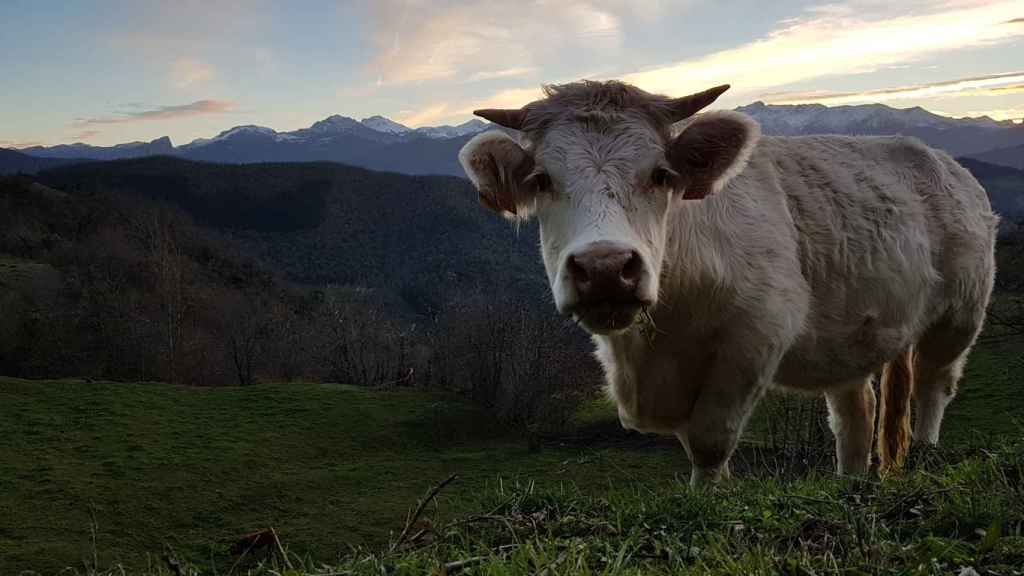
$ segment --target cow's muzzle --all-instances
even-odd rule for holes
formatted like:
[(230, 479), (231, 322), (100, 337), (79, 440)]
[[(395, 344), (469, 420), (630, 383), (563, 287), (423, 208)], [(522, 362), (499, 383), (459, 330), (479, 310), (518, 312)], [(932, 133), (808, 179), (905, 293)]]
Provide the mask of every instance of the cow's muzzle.
[(640, 295), (647, 280), (648, 272), (641, 256), (637, 251), (617, 243), (607, 242), (595, 242), (569, 256), (566, 262), (567, 276), (576, 297), (564, 311), (576, 317), (586, 330), (598, 334), (614, 333), (630, 327), (636, 320), (643, 308), (653, 303)]

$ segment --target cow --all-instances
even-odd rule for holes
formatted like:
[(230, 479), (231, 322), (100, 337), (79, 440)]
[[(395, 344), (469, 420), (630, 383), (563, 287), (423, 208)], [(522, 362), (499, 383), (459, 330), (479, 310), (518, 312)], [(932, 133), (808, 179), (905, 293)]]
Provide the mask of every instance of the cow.
[(515, 221), (537, 217), (543, 263), (558, 312), (573, 319), (591, 335), (622, 425), (629, 429), (677, 436), (692, 462), (692, 485), (728, 478), (730, 457), (756, 403), (770, 386), (825, 395), (841, 474), (866, 473), (871, 466), (876, 400), (871, 378), (881, 372), (878, 444), (880, 467), (886, 471), (900, 466), (910, 443), (910, 403), (915, 402), (914, 441), (937, 444), (943, 412), (954, 395), (967, 355), (981, 329), (994, 280), (994, 241), (998, 221), (979, 182), (948, 155), (909, 137), (762, 136), (755, 120), (734, 110), (697, 113), (718, 98), (729, 85), (678, 98), (655, 95), (620, 81), (583, 81), (544, 87), (544, 97), (519, 109), (479, 109), (475, 114), (509, 130), (484, 131), (465, 144), (458, 157), (484, 206)]

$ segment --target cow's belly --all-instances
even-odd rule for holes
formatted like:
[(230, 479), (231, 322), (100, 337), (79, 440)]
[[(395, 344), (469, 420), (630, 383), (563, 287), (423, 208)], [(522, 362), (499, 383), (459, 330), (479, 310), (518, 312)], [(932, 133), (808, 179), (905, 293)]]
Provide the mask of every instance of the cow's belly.
[(927, 322), (929, 298), (921, 298), (921, 293), (902, 290), (906, 285), (896, 283), (889, 289), (875, 290), (874, 298), (866, 298), (862, 295), (840, 301), (827, 301), (815, 306), (804, 331), (784, 355), (774, 379), (776, 385), (789, 388), (817, 391), (863, 379), (880, 370), (883, 364), (891, 360), (913, 343), (920, 327)]

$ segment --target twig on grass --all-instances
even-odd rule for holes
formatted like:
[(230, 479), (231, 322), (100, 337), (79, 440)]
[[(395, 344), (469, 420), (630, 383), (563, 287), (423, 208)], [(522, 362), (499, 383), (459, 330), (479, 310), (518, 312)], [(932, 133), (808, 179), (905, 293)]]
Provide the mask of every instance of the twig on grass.
[[(484, 562), (492, 556), (488, 556), (481, 555), (446, 563), (443, 566), (445, 574), (461, 570), (467, 567)], [(504, 545), (500, 546), (495, 550), (496, 554), (502, 556), (507, 553), (518, 548), (519, 544), (512, 544), (510, 545)]]
[(291, 564), (283, 547), (276, 531), (273, 527), (270, 527), (269, 530), (273, 538), (273, 540), (276, 545), (277, 549), (289, 570), (293, 570), (293, 566)]
[(96, 519), (95, 508), (95, 502), (90, 501), (89, 507), (90, 517), (90, 531), (93, 562), (93, 571), (99, 571), (98, 562), (97, 541), (98, 523)]
[(407, 521), (403, 529), (395, 543), (389, 549), (389, 553), (392, 553), (398, 549), (407, 538), (409, 531), (419, 518), (427, 504), (435, 498), (440, 491), (450, 483), (458, 478), (458, 474), (452, 474), (446, 479), (434, 487), (419, 504), (413, 514)]

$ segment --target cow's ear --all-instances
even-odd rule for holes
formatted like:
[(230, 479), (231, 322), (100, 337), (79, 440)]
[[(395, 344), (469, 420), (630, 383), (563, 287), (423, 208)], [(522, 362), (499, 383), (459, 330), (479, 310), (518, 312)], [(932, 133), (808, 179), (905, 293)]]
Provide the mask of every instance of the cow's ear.
[(743, 170), (760, 136), (760, 127), (752, 118), (740, 113), (728, 111), (716, 111), (700, 115), (685, 126), (682, 131), (670, 144), (667, 155), (673, 170), (678, 173), (685, 188), (683, 197), (687, 199), (701, 199), (722, 189), (729, 181)]
[(506, 133), (499, 131), (491, 131), (477, 135), (464, 145), (459, 154), (460, 163), (478, 191), (481, 204), (508, 217), (527, 218), (540, 184), (534, 169), (534, 161), (530, 154)]

